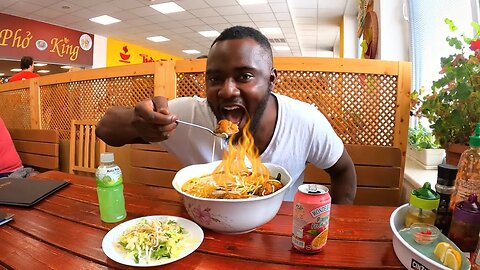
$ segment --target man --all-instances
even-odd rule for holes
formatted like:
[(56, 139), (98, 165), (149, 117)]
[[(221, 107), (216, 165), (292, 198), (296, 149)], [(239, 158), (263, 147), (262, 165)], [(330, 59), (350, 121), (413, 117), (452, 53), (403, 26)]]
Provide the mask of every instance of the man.
[(12, 82), (22, 80), (39, 77), (39, 75), (35, 73), (33, 73), (34, 68), (33, 63), (33, 58), (29, 56), (25, 56), (21, 58), (21, 68), (23, 70), (19, 72), (14, 75), (10, 78), (9, 82)]
[(11, 137), (1, 117), (0, 120), (0, 178), (9, 176), (9, 175), (22, 168), (22, 162), (16, 150)]
[(272, 52), (268, 39), (257, 30), (247, 27), (236, 26), (225, 30), (214, 41), (207, 58), (206, 77), (206, 99), (195, 97), (184, 97), (168, 101), (163, 97), (156, 97), (140, 102), (133, 108), (123, 108), (117, 107), (109, 109), (97, 125), (97, 135), (110, 145), (118, 146), (129, 143), (158, 142), (186, 165), (209, 162), (221, 159), (223, 151), (221, 140), (202, 130), (183, 125), (177, 125), (177, 119), (208, 127), (213, 129), (219, 120), (227, 119), (237, 124), (241, 130), (251, 115), (250, 130), (254, 138), (254, 142), (259, 151), (262, 162), (274, 163), (284, 167), (296, 182), (287, 193), (285, 199), (292, 200), (297, 188), (303, 181), (303, 172), (307, 163), (312, 163), (328, 172), (332, 179), (331, 197), (333, 203), (353, 203), (356, 191), (356, 177), (353, 164), (340, 139), (335, 133), (326, 118), (313, 106), (272, 92), (277, 74), (272, 65)]

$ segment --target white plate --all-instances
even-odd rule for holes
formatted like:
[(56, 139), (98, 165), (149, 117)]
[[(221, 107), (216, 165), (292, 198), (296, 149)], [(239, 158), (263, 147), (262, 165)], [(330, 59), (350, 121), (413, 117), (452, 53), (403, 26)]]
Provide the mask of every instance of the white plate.
[[(108, 232), (103, 239), (102, 244), (102, 248), (105, 254), (111, 259), (117, 262), (125, 265), (141, 267), (164, 265), (176, 261), (185, 257), (195, 251), (199, 247), (203, 240), (204, 236), (203, 230), (195, 223), (187, 219), (181, 217), (157, 215), (158, 216), (149, 216), (133, 219), (120, 224), (115, 227)], [(116, 243), (121, 234), (129, 227), (140, 221), (142, 219), (152, 220), (154, 219), (162, 221), (172, 220), (177, 222), (182, 227), (191, 235), (187, 236), (192, 240), (190, 245), (176, 258), (166, 258), (148, 264), (144, 263), (135, 263), (133, 259), (126, 258), (124, 253), (119, 250), (115, 246)]]

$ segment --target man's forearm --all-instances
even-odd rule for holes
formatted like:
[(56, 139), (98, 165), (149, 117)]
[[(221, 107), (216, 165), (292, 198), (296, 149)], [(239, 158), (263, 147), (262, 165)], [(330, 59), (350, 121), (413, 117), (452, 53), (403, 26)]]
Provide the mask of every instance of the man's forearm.
[(132, 124), (133, 114), (133, 108), (115, 107), (109, 109), (99, 122), (97, 123), (96, 132), (97, 137), (98, 137), (104, 141), (109, 145), (114, 146), (121, 146), (130, 143), (142, 142), (142, 140), (139, 136), (136, 130)]
[(356, 192), (356, 175), (354, 169), (348, 170), (332, 178), (331, 185), (331, 191), (332, 203), (339, 204), (352, 204), (355, 198)]

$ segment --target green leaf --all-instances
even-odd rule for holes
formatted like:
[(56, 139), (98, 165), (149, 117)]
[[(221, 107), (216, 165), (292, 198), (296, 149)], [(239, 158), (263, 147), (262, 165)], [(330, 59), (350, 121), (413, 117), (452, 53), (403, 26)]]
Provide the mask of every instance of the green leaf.
[(472, 92), (470, 87), (464, 83), (462, 82), (457, 85), (455, 98), (462, 100), (468, 99), (471, 93)]
[(452, 31), (452, 32), (458, 29), (453, 22), (453, 21), (447, 18), (446, 17), (445, 22), (449, 27), (450, 31)]

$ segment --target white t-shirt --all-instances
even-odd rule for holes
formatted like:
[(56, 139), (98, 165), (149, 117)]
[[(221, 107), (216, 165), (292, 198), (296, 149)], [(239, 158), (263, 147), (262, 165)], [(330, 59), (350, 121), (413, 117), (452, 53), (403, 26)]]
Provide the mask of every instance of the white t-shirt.
[[(303, 172), (307, 163), (311, 163), (319, 168), (324, 169), (331, 167), (338, 161), (343, 151), (343, 142), (336, 134), (328, 121), (324, 116), (315, 106), (278, 94), (274, 94), (278, 102), (278, 116), (274, 133), (269, 145), (261, 155), (262, 162), (276, 164), (285, 168), (291, 176), (294, 183), (285, 195), (285, 200), (293, 200), (294, 195), (298, 188), (303, 182)], [(200, 129), (180, 124), (169, 139), (161, 142), (162, 146), (175, 156), (187, 166), (194, 164), (206, 163), (221, 159), (224, 145), (221, 138), (216, 137), (207, 132)], [(177, 115), (179, 119), (214, 129), (217, 124), (216, 118), (207, 103), (206, 99), (197, 97), (183, 97), (169, 101), (169, 109), (171, 113)]]

